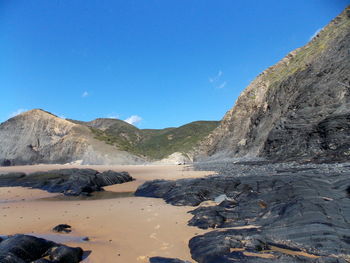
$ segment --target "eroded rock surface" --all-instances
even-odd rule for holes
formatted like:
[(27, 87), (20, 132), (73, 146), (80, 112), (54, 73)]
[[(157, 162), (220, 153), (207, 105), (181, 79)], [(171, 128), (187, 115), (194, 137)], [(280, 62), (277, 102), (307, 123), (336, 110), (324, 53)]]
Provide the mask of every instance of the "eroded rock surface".
[(45, 262), (58, 263), (77, 263), (82, 260), (83, 252), (82, 248), (77, 248), (69, 247), (64, 245), (58, 244), (54, 242), (32, 236), (19, 234), (19, 235), (10, 236), (0, 241), (0, 262), (5, 263), (19, 263), (30, 262), (41, 263)]
[(91, 169), (61, 169), (59, 170), (53, 170), (42, 172), (35, 172), (30, 174), (20, 173), (12, 173), (0, 175), (0, 187), (9, 186), (18, 186), (36, 188), (48, 191), (54, 193), (62, 193), (66, 195), (71, 195), (75, 196), (80, 195), (87, 195), (95, 191), (102, 191), (104, 186), (123, 183), (134, 180), (127, 172), (116, 172), (109, 170), (110, 171), (101, 172)]
[[(192, 239), (189, 244), (192, 256), (196, 261), (203, 263), (226, 262), (288, 262), (346, 262), (350, 257), (350, 164), (304, 164), (290, 163), (270, 164), (266, 163), (232, 164), (224, 163), (216, 164), (212, 163), (198, 166), (199, 168), (218, 171), (219, 175), (193, 179), (185, 179), (174, 181), (158, 180), (146, 183), (137, 190), (136, 195), (164, 198), (169, 204), (199, 206), (189, 212), (194, 215), (188, 224), (205, 229), (220, 229)], [(216, 197), (225, 195), (228, 197), (219, 203), (215, 202)]]

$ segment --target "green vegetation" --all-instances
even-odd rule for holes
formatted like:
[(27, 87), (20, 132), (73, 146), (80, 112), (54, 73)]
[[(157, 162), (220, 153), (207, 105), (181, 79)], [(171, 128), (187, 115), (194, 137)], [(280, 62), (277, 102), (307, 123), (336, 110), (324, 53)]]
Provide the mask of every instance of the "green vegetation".
[(122, 121), (119, 121), (104, 130), (89, 126), (91, 130), (94, 134), (96, 139), (106, 142), (108, 144), (118, 147), (118, 149), (130, 152), (137, 155), (149, 158), (154, 160), (163, 158), (175, 152), (187, 153), (195, 146), (206, 136), (219, 125), (220, 121), (199, 121), (190, 123), (177, 128), (168, 128), (159, 130), (153, 129), (147, 129), (141, 130), (129, 124)]
[(290, 76), (307, 68), (309, 63), (330, 47), (330, 45), (334, 39), (334, 37), (345, 32), (347, 32), (346, 28), (350, 27), (350, 20), (345, 17), (345, 13), (340, 17), (336, 18), (333, 22), (323, 29), (319, 34), (320, 36), (314, 39), (306, 45), (297, 50), (294, 55), (290, 55), (288, 63), (280, 63), (274, 66), (267, 70), (269, 74), (265, 74), (265, 78), (269, 81), (271, 87), (280, 82), (286, 79)]

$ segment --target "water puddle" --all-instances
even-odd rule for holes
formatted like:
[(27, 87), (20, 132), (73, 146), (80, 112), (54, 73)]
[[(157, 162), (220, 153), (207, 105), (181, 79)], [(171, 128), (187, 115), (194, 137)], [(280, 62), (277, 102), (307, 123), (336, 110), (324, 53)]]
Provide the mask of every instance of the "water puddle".
[(90, 196), (67, 196), (63, 195), (63, 194), (51, 197), (41, 198), (38, 200), (51, 201), (84, 201), (95, 200), (112, 199), (119, 198), (134, 197), (134, 192), (118, 192), (106, 191), (103, 191), (99, 192), (95, 192)]

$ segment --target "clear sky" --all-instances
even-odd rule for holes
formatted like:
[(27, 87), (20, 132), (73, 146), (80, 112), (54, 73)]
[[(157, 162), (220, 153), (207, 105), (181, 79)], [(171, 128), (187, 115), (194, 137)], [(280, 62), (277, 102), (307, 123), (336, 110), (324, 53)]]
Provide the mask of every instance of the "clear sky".
[(233, 105), (239, 94), (261, 71), (277, 62), (292, 50), (307, 43), (314, 33), (325, 25), (349, 4), (349, 0), (249, 0), (59, 0), (0, 0), (0, 122), (19, 112), (35, 108), (41, 108), (60, 116), (82, 120), (91, 120), (98, 117), (115, 117), (135, 123), (139, 128), (160, 128), (180, 125), (197, 120), (219, 120)]

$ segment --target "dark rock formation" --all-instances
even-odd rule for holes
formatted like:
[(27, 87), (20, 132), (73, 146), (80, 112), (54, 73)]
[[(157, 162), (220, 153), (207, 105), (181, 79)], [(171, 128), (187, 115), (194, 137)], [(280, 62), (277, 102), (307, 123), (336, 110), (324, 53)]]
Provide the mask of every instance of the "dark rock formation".
[(82, 259), (83, 254), (83, 250), (80, 248), (74, 248), (66, 246), (54, 246), (56, 247), (51, 247), (47, 253), (47, 254), (52, 262), (63, 263), (71, 263), (80, 262)]
[(220, 126), (204, 141), (200, 150), (203, 159), (209, 157), (213, 160), (237, 157), (263, 157), (272, 160), (298, 160), (296, 159), (323, 161), (348, 161), (350, 154), (350, 20), (348, 15), (350, 7), (348, 7), (305, 46), (292, 52), (279, 62), (262, 73), (242, 92), (235, 105), (224, 117)]
[(4, 159), (2, 163), (2, 166), (11, 166), (11, 161), (7, 159)]
[(274, 243), (262, 236), (258, 230), (227, 230), (225, 231), (213, 231), (203, 235), (192, 238), (189, 243), (193, 259), (200, 263), (232, 263), (236, 262), (257, 263), (270, 263), (275, 262), (284, 263), (299, 263), (303, 262), (322, 263), (346, 263), (346, 260), (337, 256), (331, 255), (327, 255), (323, 256), (316, 253), (312, 254), (305, 252), (297, 247), (292, 247), (287, 245)]
[(186, 179), (174, 181), (158, 181), (147, 182), (137, 190), (135, 195), (164, 198), (166, 202), (176, 205), (187, 205), (198, 206), (202, 201), (214, 200), (218, 196), (225, 194), (228, 198), (218, 204), (214, 202), (206, 206), (202, 205), (189, 212), (194, 215), (188, 224), (205, 229), (211, 228), (222, 229), (191, 239), (190, 246), (192, 255), (195, 260), (202, 263), (227, 262), (276, 262), (342, 262), (349, 257), (350, 245), (350, 200), (348, 191), (350, 184), (350, 164), (308, 164), (302, 165), (295, 163), (245, 165), (241, 164), (213, 164), (206, 164), (203, 169), (220, 171), (220, 175), (197, 179)]
[(152, 263), (189, 263), (191, 262), (181, 260), (179, 259), (168, 258), (160, 257), (154, 257), (150, 258), (149, 262)]
[(48, 241), (44, 239), (26, 235), (16, 235), (6, 238), (0, 242), (0, 263), (21, 263), (28, 262), (43, 263), (47, 262), (58, 263), (77, 263), (82, 260), (83, 250), (80, 248), (74, 248)]
[(127, 172), (122, 172), (120, 173), (112, 171), (99, 172), (91, 169), (62, 169), (60, 170), (53, 170), (45, 172), (35, 172), (27, 175), (24, 173), (12, 173), (0, 175), (0, 186), (19, 186), (36, 188), (48, 191), (54, 193), (62, 193), (66, 195), (89, 195), (91, 192), (104, 190), (102, 187), (114, 184), (118, 184), (134, 180)]
[(63, 233), (62, 232), (66, 233), (70, 233), (72, 230), (71, 231), (71, 226), (67, 224), (60, 224), (56, 226), (52, 229), (55, 232)]
[(147, 182), (140, 186), (135, 193), (135, 196), (140, 196), (162, 198), (168, 203), (175, 205), (188, 205), (195, 206), (206, 200), (210, 200), (224, 193), (234, 191), (236, 184), (239, 184), (239, 181), (233, 178), (229, 178), (218, 176), (216, 176), (211, 179), (206, 178), (192, 179), (183, 179), (175, 181), (157, 180)]

